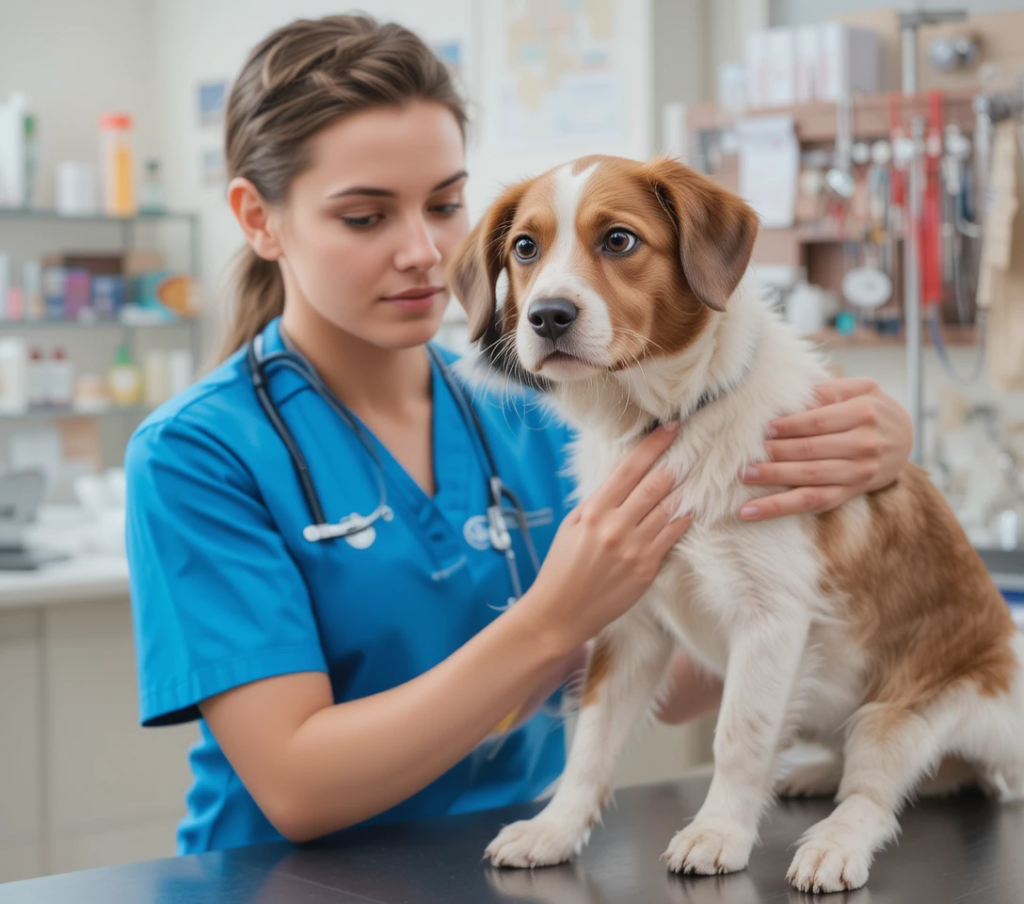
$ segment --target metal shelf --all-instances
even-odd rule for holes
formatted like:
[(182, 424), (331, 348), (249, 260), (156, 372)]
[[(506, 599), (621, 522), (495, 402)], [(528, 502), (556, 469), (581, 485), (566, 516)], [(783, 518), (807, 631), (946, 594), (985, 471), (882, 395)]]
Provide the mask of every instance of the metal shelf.
[(150, 223), (165, 221), (182, 221), (197, 222), (198, 214), (189, 212), (172, 212), (152, 213), (142, 212), (130, 217), (114, 217), (103, 214), (81, 215), (68, 216), (51, 209), (19, 208), (0, 208), (0, 220), (30, 220), (53, 221), (65, 223), (105, 223), (119, 225), (128, 225), (140, 222)]
[(31, 408), (27, 411), (20, 413), (12, 413), (0, 412), (0, 421), (9, 420), (38, 419), (62, 419), (124, 416), (143, 417), (147, 415), (154, 409), (145, 405), (133, 405), (131, 406), (114, 406), (100, 410), (96, 410), (69, 408)]
[(42, 329), (86, 330), (105, 329), (125, 329), (132, 330), (145, 329), (192, 328), (198, 324), (198, 318), (182, 318), (175, 320), (131, 323), (115, 320), (79, 321), (69, 320), (10, 320), (0, 319), (0, 331), (12, 331)]

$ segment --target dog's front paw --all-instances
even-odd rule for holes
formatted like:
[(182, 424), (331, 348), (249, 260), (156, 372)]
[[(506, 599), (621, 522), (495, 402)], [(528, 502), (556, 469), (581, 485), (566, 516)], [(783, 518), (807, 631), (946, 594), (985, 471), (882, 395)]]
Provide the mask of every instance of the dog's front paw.
[(737, 872), (746, 868), (753, 843), (752, 833), (724, 824), (706, 822), (696, 822), (676, 834), (662, 858), (673, 872), (690, 874), (711, 875)]
[(834, 797), (838, 790), (842, 775), (841, 762), (837, 759), (825, 761), (799, 764), (775, 782), (775, 792), (781, 797), (817, 797), (821, 796)]
[(798, 849), (786, 878), (799, 890), (812, 893), (835, 892), (860, 888), (866, 883), (869, 875), (870, 861), (862, 851), (849, 848), (838, 841), (815, 840), (805, 843)]
[(516, 822), (505, 827), (486, 849), (485, 854), (496, 867), (532, 868), (559, 864), (568, 860), (581, 849), (587, 838), (587, 832), (582, 833), (553, 821), (538, 817), (531, 820)]

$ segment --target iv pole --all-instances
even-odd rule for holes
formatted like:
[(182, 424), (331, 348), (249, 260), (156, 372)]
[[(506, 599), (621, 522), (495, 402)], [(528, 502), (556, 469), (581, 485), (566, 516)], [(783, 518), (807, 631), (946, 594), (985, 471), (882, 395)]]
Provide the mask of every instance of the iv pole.
[[(908, 214), (904, 230), (904, 315), (906, 327), (906, 362), (908, 405), (913, 425), (913, 443), (909, 461), (919, 465), (923, 463), (922, 441), (923, 413), (922, 324), (921, 314), (920, 253), (917, 230), (921, 214), (925, 125), (923, 117), (916, 115), (912, 119), (908, 173)], [(900, 14), (902, 62), (902, 94), (906, 97), (916, 94), (918, 87), (918, 28), (923, 25), (966, 20), (966, 13), (963, 9), (931, 12), (921, 11)]]

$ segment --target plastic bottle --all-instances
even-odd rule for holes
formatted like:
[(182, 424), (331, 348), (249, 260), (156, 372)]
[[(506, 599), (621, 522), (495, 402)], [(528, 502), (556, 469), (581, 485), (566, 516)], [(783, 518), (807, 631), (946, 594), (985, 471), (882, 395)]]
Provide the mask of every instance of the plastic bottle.
[(72, 363), (67, 357), (65, 350), (59, 346), (54, 349), (48, 369), (49, 401), (51, 405), (61, 407), (70, 407), (73, 401), (74, 393), (74, 372)]
[(0, 414), (22, 414), (28, 409), (28, 357), (27, 346), (23, 338), (17, 337), (0, 338)]
[(26, 113), (24, 121), (25, 147), (24, 202), (25, 208), (33, 208), (35, 204), (35, 194), (37, 186), (38, 161), (39, 157), (37, 121), (34, 114)]
[(144, 399), (146, 406), (157, 407), (169, 398), (168, 383), (168, 369), (166, 353), (160, 349), (154, 349), (147, 352), (144, 358)]
[(50, 403), (50, 382), (49, 377), (50, 369), (43, 352), (39, 347), (33, 346), (29, 352), (28, 373), (27, 378), (28, 406), (33, 407), (41, 407)]
[(143, 382), (141, 370), (133, 363), (129, 349), (125, 344), (118, 348), (114, 362), (109, 371), (107, 379), (109, 392), (115, 405), (126, 406), (139, 404), (142, 399)]
[(160, 163), (157, 159), (148, 159), (146, 163), (139, 194), (139, 208), (142, 213), (161, 214), (166, 211), (163, 199), (163, 190)]
[(12, 319), (6, 309), (8, 289), (10, 282), (10, 256), (4, 252), (0, 251), (0, 320)]
[(23, 268), (23, 284), (25, 299), (25, 315), (26, 319), (35, 321), (45, 319), (45, 304), (42, 287), (42, 267), (40, 261), (36, 260), (25, 261)]
[(100, 167), (103, 190), (104, 211), (108, 216), (123, 217), (134, 216), (137, 212), (135, 177), (133, 122), (131, 116), (120, 113), (108, 113), (100, 119), (101, 144)]

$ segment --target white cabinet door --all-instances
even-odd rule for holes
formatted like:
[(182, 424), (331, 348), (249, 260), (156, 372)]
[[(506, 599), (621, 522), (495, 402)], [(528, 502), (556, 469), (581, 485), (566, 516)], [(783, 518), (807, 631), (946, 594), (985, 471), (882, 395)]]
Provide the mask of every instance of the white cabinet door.
[(39, 617), (35, 611), (0, 612), (0, 882), (35, 876), (42, 870), (41, 847), (43, 836), (42, 743), (40, 710), (41, 688), (41, 667)]
[(51, 784), (48, 805), (54, 873), (174, 854), (174, 826), (184, 812), (184, 796), (191, 781), (186, 752), (199, 736), (195, 724), (172, 728), (144, 729), (139, 726), (134, 645), (129, 602), (125, 599), (47, 607), (42, 618), (46, 668), (45, 701), (48, 767)]

